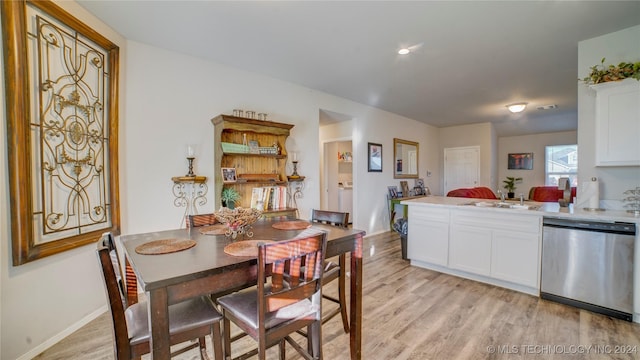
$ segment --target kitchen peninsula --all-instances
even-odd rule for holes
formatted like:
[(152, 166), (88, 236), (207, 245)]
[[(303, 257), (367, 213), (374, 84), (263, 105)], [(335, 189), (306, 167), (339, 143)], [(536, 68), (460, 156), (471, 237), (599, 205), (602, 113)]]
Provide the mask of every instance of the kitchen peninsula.
[[(561, 207), (556, 203), (525, 202), (521, 205), (518, 201), (504, 202), (497, 200), (430, 196), (401, 202), (409, 208), (407, 254), (412, 265), (474, 280), (538, 296), (540, 295), (543, 239), (543, 219), (554, 218), (588, 221), (634, 223), (638, 229), (640, 218), (624, 211), (590, 211), (568, 207)], [(640, 322), (640, 264), (632, 259), (640, 259), (639, 237), (636, 229), (634, 251), (630, 256), (633, 262), (633, 321)]]

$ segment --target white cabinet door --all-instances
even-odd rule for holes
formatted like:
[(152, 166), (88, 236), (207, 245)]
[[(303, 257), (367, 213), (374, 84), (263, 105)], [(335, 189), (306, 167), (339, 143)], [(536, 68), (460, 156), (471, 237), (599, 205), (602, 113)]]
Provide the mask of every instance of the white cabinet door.
[(494, 230), (493, 237), (491, 260), (491, 276), (500, 279), (531, 287), (538, 287), (539, 267), (539, 233), (528, 233), (509, 231)]
[(640, 81), (633, 79), (628, 80), (600, 84), (590, 87), (596, 91), (596, 129), (595, 133), (596, 141), (596, 166), (640, 166), (640, 117)]
[(489, 276), (491, 271), (491, 252), (492, 230), (490, 229), (455, 224), (451, 229), (449, 256), (449, 267), (477, 274)]
[(431, 209), (421, 209), (416, 206), (410, 206), (408, 216), (409, 220), (408, 229), (407, 257), (412, 260), (422, 261), (438, 265), (447, 266), (448, 254), (449, 232), (449, 210), (443, 210), (439, 211)]

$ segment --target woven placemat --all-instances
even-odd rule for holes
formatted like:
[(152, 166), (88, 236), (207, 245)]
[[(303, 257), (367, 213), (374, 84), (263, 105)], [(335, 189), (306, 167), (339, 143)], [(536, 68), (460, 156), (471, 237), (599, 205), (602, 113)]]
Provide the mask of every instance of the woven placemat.
[(285, 230), (301, 230), (306, 229), (312, 226), (310, 222), (302, 220), (294, 220), (290, 221), (285, 221), (279, 222), (272, 224), (272, 227), (276, 229)]
[(164, 239), (162, 240), (157, 240), (148, 242), (140, 245), (135, 248), (136, 253), (146, 255), (151, 255), (164, 254), (176, 252), (188, 249), (196, 245), (197, 243), (196, 241), (188, 239)]
[(220, 235), (225, 234), (225, 233), (227, 229), (226, 225), (222, 224), (215, 224), (213, 225), (207, 226), (203, 226), (199, 228), (199, 232), (202, 234), (207, 235)]
[(224, 251), (226, 253), (233, 256), (237, 256), (258, 257), (258, 246), (263, 244), (272, 243), (275, 241), (271, 240), (246, 240), (244, 241), (239, 241), (231, 243), (225, 246)]

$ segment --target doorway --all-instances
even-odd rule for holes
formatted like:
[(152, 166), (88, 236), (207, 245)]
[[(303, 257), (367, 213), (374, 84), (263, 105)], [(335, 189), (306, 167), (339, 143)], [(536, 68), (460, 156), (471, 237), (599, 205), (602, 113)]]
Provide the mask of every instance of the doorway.
[(349, 221), (352, 222), (353, 216), (353, 152), (351, 139), (325, 142), (323, 146), (323, 190), (321, 196), (321, 208), (324, 210), (345, 212), (349, 213)]

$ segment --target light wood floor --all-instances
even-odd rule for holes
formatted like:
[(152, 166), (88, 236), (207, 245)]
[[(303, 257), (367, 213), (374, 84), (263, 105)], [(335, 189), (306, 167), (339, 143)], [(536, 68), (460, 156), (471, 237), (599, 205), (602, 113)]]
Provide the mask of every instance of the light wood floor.
[[(544, 300), (528, 295), (411, 266), (400, 257), (400, 242), (397, 234), (390, 232), (366, 238), (363, 310), (363, 359), (534, 359), (640, 359), (640, 326), (635, 324)], [(104, 314), (37, 357), (41, 360), (60, 359), (113, 359), (111, 326), (109, 314)], [(338, 316), (323, 326), (323, 342), (324, 359), (349, 359), (348, 335), (343, 333), (340, 320)], [(176, 357), (181, 360), (200, 359), (196, 351)], [(300, 359), (292, 348), (287, 347), (288, 358)], [(234, 349), (252, 344), (249, 339), (243, 344), (233, 345)], [(337, 288), (331, 284), (327, 291), (334, 294)], [(274, 347), (268, 358), (277, 358)], [(212, 348), (209, 342), (208, 349), (210, 353)]]

